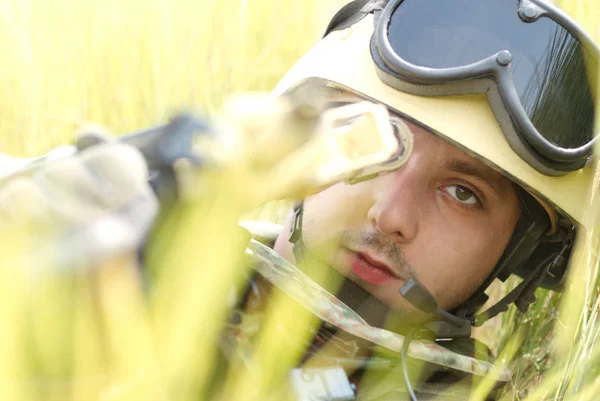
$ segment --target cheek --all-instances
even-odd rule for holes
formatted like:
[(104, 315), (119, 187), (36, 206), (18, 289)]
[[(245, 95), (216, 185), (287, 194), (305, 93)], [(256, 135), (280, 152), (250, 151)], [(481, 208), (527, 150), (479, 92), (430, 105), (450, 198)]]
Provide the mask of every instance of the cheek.
[(303, 229), (303, 237), (307, 248), (314, 248), (318, 244), (331, 245), (331, 241), (336, 239), (344, 230), (363, 228), (366, 221), (368, 211), (372, 202), (370, 186), (364, 183), (353, 185), (339, 183), (317, 194), (305, 199), (304, 204)]
[(433, 294), (442, 306), (448, 308), (456, 305), (468, 297), (485, 279), (493, 269), (500, 257), (508, 242), (514, 225), (510, 219), (506, 222), (483, 219), (472, 224), (463, 223), (458, 225), (448, 223), (442, 224), (430, 225), (422, 232), (423, 240), (419, 245), (420, 250), (411, 248), (412, 253), (407, 250), (407, 258), (425, 285)]

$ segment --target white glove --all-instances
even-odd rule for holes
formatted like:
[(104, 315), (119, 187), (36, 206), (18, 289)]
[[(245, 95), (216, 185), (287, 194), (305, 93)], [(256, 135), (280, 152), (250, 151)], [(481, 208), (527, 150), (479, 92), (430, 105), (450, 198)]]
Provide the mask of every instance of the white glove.
[(82, 257), (88, 262), (95, 262), (97, 258), (105, 258), (120, 252), (133, 251), (140, 245), (148, 231), (158, 211), (158, 202), (148, 183), (148, 169), (142, 155), (137, 149), (120, 143), (96, 132), (89, 132), (82, 135), (77, 145), (84, 143), (88, 147), (73, 155), (60, 158), (55, 156), (24, 161), (6, 158), (0, 159), (0, 167), (13, 174), (4, 178), (0, 184), (0, 229), (10, 229), (24, 224), (34, 228), (35, 238), (42, 248), (49, 244), (61, 244), (61, 263), (71, 261), (79, 263)]

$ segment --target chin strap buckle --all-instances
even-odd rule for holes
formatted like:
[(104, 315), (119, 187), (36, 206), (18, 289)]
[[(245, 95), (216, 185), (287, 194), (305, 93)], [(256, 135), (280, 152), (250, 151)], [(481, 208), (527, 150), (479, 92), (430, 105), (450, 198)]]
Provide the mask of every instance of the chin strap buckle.
[(470, 338), (472, 333), (471, 324), (470, 320), (464, 320), (460, 327), (442, 320), (434, 320), (425, 324), (425, 327), (432, 332), (433, 332), (438, 340), (445, 339)]

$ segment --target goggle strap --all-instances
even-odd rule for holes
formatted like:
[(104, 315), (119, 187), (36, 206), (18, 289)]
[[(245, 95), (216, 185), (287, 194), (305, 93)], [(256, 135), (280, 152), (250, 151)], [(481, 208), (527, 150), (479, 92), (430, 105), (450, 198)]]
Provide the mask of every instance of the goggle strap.
[(370, 13), (378, 9), (382, 9), (387, 4), (388, 0), (354, 0), (343, 7), (334, 15), (327, 27), (323, 37), (336, 30), (341, 30), (349, 27), (353, 25)]

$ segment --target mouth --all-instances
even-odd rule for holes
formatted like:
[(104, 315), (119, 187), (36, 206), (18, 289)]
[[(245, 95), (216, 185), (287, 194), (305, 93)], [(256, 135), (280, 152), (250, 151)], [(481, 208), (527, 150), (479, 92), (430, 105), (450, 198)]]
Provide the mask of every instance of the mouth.
[(350, 260), (350, 266), (353, 272), (362, 280), (368, 283), (378, 285), (384, 284), (401, 279), (401, 277), (392, 270), (389, 266), (382, 262), (363, 252), (352, 252)]

